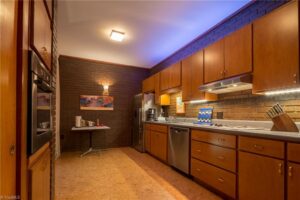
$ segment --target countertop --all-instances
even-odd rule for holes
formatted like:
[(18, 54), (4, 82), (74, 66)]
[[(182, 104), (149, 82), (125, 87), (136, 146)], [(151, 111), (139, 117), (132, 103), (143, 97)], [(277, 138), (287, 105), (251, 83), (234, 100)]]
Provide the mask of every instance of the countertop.
[(144, 123), (148, 123), (165, 125), (169, 126), (186, 127), (194, 129), (204, 130), (216, 132), (226, 134), (236, 135), (247, 136), (252, 136), (270, 139), (275, 139), (288, 141), (293, 142), (300, 142), (300, 133), (298, 132), (289, 132), (275, 131), (271, 131), (267, 129), (262, 130), (258, 129), (233, 128), (229, 127), (221, 127), (204, 125), (200, 125), (189, 122), (173, 122), (153, 121), (143, 121)]

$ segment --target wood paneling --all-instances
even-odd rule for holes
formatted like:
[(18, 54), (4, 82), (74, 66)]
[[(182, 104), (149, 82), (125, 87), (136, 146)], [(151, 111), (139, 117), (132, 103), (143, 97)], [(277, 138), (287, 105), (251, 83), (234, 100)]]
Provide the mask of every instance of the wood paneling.
[(242, 150), (259, 154), (275, 157), (283, 159), (284, 157), (284, 142), (282, 141), (278, 141), (263, 139), (248, 137), (240, 136), (239, 139), (239, 149)]
[(288, 160), (290, 161), (299, 162), (300, 164), (300, 144), (294, 143), (288, 143), (287, 152)]
[(233, 174), (224, 170), (218, 168), (205, 163), (192, 158), (191, 161), (191, 175), (200, 180), (213, 187), (229, 196), (233, 198), (235, 198), (236, 194), (236, 176)]
[(201, 130), (195, 130), (193, 129), (191, 134), (191, 138), (194, 140), (205, 142), (221, 146), (226, 147), (232, 148), (236, 148), (236, 136), (232, 135), (228, 135), (219, 133), (215, 133)]
[(226, 78), (229, 77), (235, 76), (246, 73), (252, 72), (252, 26), (253, 25), (249, 24), (237, 31), (236, 31), (225, 38), (225, 46), (224, 44), (225, 52), (225, 74), (224, 74)]
[(191, 156), (198, 159), (212, 164), (227, 170), (234, 172), (236, 171), (236, 151), (232, 149), (229, 149), (209, 144), (192, 140), (191, 145)]
[(300, 200), (299, 190), (300, 180), (300, 164), (296, 164), (294, 163), (288, 162), (287, 169), (287, 194), (288, 200)]
[(253, 87), (253, 93), (282, 88), (291, 87), (295, 87), (299, 82), (299, 28), (298, 5), (298, 1), (294, 1), (290, 3), (255, 21), (253, 27), (254, 62)]
[(16, 93), (17, 87), (16, 88), (17, 79), (16, 81), (17, 73), (17, 23), (17, 10), (18, 2), (14, 0), (7, 1), (5, 0), (0, 0), (0, 7), (1, 12), (0, 17), (0, 79), (1, 77), (0, 86), (0, 156), (0, 195), (5, 195), (9, 197), (16, 195)]
[(212, 44), (204, 49), (204, 82), (207, 83), (222, 79), (223, 79), (224, 75), (224, 39), (222, 39)]
[[(80, 115), (85, 119), (95, 121), (98, 117), (102, 123), (113, 128), (103, 132), (95, 133), (93, 136), (93, 146), (96, 148), (105, 148), (131, 145), (131, 134), (133, 118), (132, 104), (134, 96), (142, 91), (142, 82), (149, 73), (148, 69), (124, 66), (112, 65), (86, 60), (60, 56), (59, 61), (60, 67), (61, 105), (61, 123), (60, 132), (62, 136), (61, 143), (62, 147), (62, 151), (69, 150), (85, 150), (88, 146), (88, 135), (78, 133), (70, 132), (71, 127), (74, 126), (74, 118), (76, 115)], [(114, 111), (88, 111), (80, 110), (79, 103), (79, 95), (102, 95), (102, 88), (98, 83), (102, 81), (107, 81), (111, 83), (109, 90), (109, 94), (114, 97)]]
[(50, 152), (49, 143), (47, 143), (34, 154), (29, 158), (29, 173), (30, 181), (29, 185), (30, 189), (30, 193), (29, 195), (31, 200), (50, 200)]
[(282, 160), (270, 158), (249, 153), (243, 152), (239, 152), (239, 200), (264, 200), (268, 199), (277, 200), (284, 200), (284, 174), (285, 172), (284, 167), (284, 163)]

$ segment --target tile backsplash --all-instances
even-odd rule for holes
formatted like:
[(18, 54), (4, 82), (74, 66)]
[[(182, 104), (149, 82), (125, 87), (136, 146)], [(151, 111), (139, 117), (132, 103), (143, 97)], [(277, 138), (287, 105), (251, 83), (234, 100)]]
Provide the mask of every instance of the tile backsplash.
[(213, 107), (213, 118), (216, 119), (217, 117), (217, 113), (223, 113), (223, 119), (246, 120), (270, 120), (266, 114), (266, 111), (271, 108), (274, 104), (278, 103), (281, 104), (290, 117), (296, 121), (300, 122), (300, 94), (294, 94), (273, 96), (269, 96), (253, 95), (251, 90), (218, 95), (220, 100), (213, 102), (198, 104), (185, 104), (186, 112), (185, 114), (176, 114), (176, 97), (181, 96), (181, 92), (172, 94), (171, 97), (171, 104), (168, 111), (170, 116), (193, 117), (197, 117), (199, 108), (206, 107)]

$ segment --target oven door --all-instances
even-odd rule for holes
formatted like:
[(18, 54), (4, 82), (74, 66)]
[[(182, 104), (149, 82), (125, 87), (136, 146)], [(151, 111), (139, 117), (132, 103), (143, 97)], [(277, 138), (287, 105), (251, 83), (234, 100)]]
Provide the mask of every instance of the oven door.
[(31, 93), (32, 91), (31, 108), (31, 131), (28, 133), (31, 133), (29, 148), (30, 147), (29, 153), (32, 154), (35, 152), (47, 142), (51, 139), (52, 135), (52, 123), (51, 108), (51, 104), (52, 88), (46, 82), (41, 79), (34, 73), (32, 73), (32, 88)]

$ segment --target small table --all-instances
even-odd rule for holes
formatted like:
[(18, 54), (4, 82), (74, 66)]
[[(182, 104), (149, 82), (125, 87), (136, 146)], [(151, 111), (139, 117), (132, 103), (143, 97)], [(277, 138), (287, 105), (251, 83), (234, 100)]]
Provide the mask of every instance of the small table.
[(107, 126), (94, 126), (92, 127), (73, 127), (72, 126), (71, 131), (77, 131), (88, 132), (89, 134), (89, 149), (85, 152), (81, 154), (81, 158), (82, 157), (93, 151), (98, 151), (92, 148), (92, 135), (94, 131), (101, 130), (107, 130), (111, 128)]

